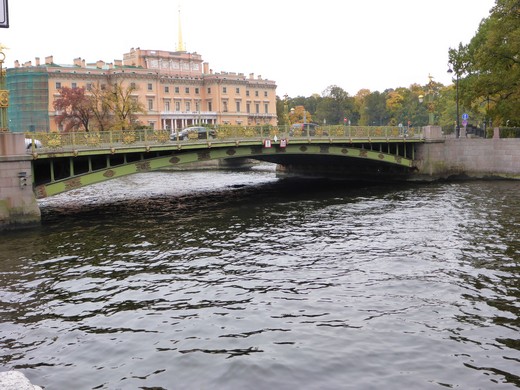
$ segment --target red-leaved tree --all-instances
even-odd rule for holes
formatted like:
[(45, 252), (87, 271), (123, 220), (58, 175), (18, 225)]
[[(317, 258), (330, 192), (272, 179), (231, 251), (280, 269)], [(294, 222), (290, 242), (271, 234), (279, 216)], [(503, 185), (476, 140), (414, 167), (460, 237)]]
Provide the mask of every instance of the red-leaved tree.
[(59, 89), (60, 95), (53, 103), (54, 108), (57, 112), (57, 116), (55, 118), (56, 123), (60, 126), (62, 126), (64, 131), (76, 131), (82, 128), (86, 131), (89, 131), (89, 123), (92, 116), (93, 115), (91, 98), (87, 95), (84, 87), (75, 88), (63, 87)]

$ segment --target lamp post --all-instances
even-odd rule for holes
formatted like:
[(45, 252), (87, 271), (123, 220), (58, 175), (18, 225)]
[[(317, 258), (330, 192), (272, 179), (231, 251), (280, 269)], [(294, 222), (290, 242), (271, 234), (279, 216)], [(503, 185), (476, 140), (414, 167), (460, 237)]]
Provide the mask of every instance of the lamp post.
[[(427, 96), (427, 100), (428, 118), (428, 125), (433, 125), (434, 121), (433, 105), (431, 92), (430, 94), (428, 91)], [(418, 95), (419, 103), (423, 103), (425, 99), (424, 100), (425, 96), (421, 94), (422, 95)]]
[[(455, 133), (456, 138), (459, 138), (460, 134), (460, 128), (459, 117), (460, 119), (459, 112), (459, 73), (457, 69), (455, 69), (456, 81), (456, 135)], [(448, 65), (448, 73), (453, 73), (454, 71), (452, 68), (450, 62)]]
[(290, 123), (288, 107), (288, 96), (286, 93), (284, 96), (284, 119), (286, 131), (287, 131), (287, 128)]
[(309, 126), (306, 126), (307, 120), (307, 114), (305, 109), (304, 107), (303, 114), (303, 129), (304, 131), (306, 127), (307, 129), (306, 128), (307, 136), (308, 138), (309, 136)]
[[(427, 85), (428, 88), (427, 93), (427, 105), (429, 116), (428, 124), (431, 126), (434, 125), (434, 107), (435, 109), (434, 100), (434, 92), (435, 94), (433, 82), (432, 79), (434, 78), (430, 75), (428, 75), (429, 79), (429, 83)], [(424, 96), (423, 95), (419, 95), (419, 101), (421, 104), (424, 100)]]
[(9, 102), (9, 92), (6, 88), (5, 81), (6, 83), (6, 70), (3, 69), (3, 64), (5, 59), (5, 55), (3, 52), (4, 47), (0, 44), (0, 132), (4, 132), (8, 131), (8, 120), (7, 113)]
[(429, 126), (434, 125), (434, 95), (433, 82), (433, 78), (429, 73), (428, 78), (429, 78), (428, 87), (428, 101), (429, 121)]

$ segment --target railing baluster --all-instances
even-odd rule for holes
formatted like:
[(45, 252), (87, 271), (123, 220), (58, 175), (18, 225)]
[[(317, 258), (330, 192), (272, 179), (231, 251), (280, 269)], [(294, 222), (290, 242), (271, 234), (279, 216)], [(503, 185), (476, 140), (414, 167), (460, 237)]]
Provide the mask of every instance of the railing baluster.
[[(212, 148), (220, 142), (251, 140), (260, 141), (268, 138), (274, 139), (275, 135), (277, 139), (289, 138), (300, 141), (311, 139), (341, 140), (354, 141), (386, 142), (392, 144), (394, 140), (420, 142), (424, 140), (424, 135), (421, 128), (399, 128), (395, 126), (354, 126), (341, 124), (325, 126), (321, 126), (315, 135), (309, 134), (306, 130), (300, 134), (291, 134), (291, 125), (286, 124), (278, 126), (257, 125), (247, 126), (238, 126), (224, 125), (213, 128), (217, 131), (217, 138), (210, 143)], [(27, 138), (31, 138), (32, 148), (28, 150), (39, 155), (57, 151), (70, 152), (74, 150), (78, 151), (86, 148), (91, 149), (116, 148), (123, 145), (127, 148), (131, 146), (136, 148), (143, 147), (143, 143), (149, 148), (153, 146), (147, 143), (166, 145), (176, 143), (175, 139), (170, 141), (168, 133), (162, 134), (163, 130), (141, 129), (143, 130), (115, 130), (82, 132), (78, 134), (74, 132), (68, 133), (41, 133), (27, 134)], [(43, 146), (41, 150), (34, 148), (38, 140), (42, 142)], [(204, 144), (199, 140), (186, 140), (186, 144), (193, 142)]]

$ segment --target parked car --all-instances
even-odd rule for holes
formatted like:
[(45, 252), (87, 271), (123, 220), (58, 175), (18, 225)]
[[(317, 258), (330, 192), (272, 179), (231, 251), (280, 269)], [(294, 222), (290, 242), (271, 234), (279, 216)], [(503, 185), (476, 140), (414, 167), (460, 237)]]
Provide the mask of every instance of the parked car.
[[(31, 138), (25, 138), (25, 146), (27, 150), (28, 150), (32, 149), (33, 145), (33, 139)], [(34, 147), (36, 148), (40, 148), (43, 146), (40, 140), (34, 139)]]
[(317, 130), (319, 130), (319, 125), (314, 123), (297, 123), (292, 125), (289, 134), (291, 136), (314, 136), (317, 134)]
[[(178, 133), (178, 140), (185, 140), (190, 138), (195, 139), (201, 139), (216, 138), (216, 134), (215, 130), (200, 126), (189, 127), (184, 129)], [(177, 134), (172, 134), (171, 140), (177, 140)]]

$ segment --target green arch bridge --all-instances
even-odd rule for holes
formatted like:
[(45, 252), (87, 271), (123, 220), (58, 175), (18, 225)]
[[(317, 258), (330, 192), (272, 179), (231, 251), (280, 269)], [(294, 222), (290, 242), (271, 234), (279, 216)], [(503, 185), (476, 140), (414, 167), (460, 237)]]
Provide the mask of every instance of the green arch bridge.
[(224, 126), (217, 129), (213, 138), (208, 131), (202, 138), (178, 139), (165, 130), (135, 130), (103, 132), (30, 133), (32, 141), (27, 151), (32, 157), (32, 183), (37, 198), (43, 198), (70, 190), (126, 175), (178, 166), (183, 164), (224, 159), (252, 159), (280, 164), (280, 172), (290, 175), (335, 175), (354, 180), (373, 180), (382, 181), (406, 179), (414, 169), (415, 144), (425, 142), (422, 129), (397, 127), (341, 126), (320, 127), (314, 134), (292, 132), (286, 127), (270, 127), (254, 126), (250, 127)]

